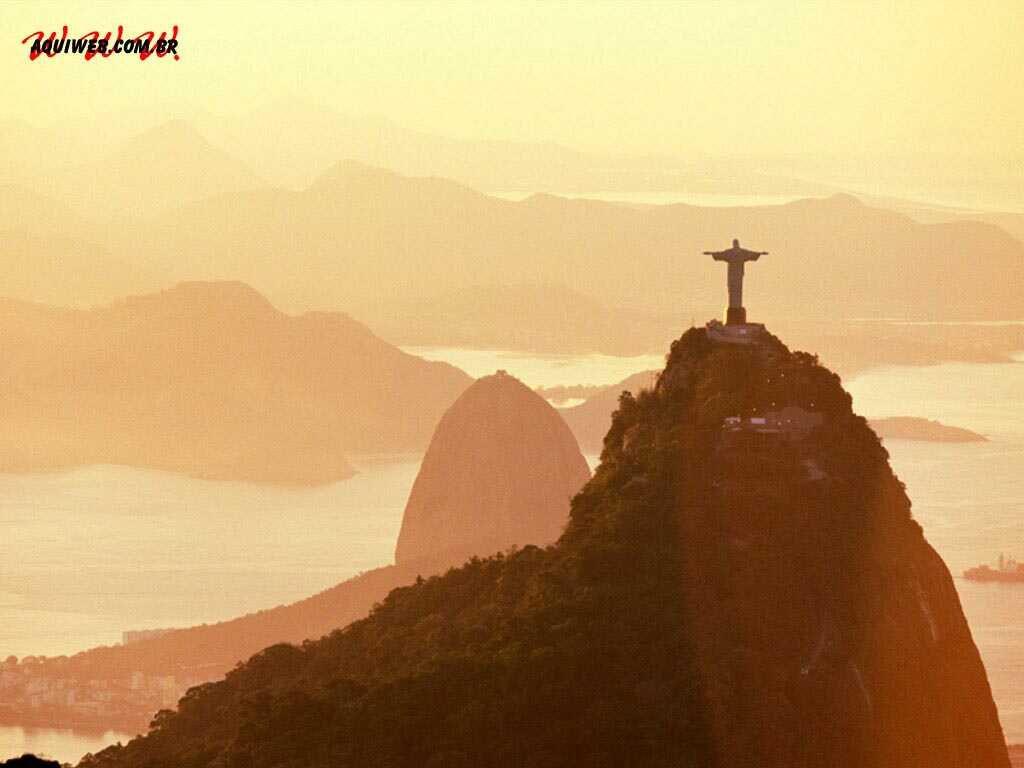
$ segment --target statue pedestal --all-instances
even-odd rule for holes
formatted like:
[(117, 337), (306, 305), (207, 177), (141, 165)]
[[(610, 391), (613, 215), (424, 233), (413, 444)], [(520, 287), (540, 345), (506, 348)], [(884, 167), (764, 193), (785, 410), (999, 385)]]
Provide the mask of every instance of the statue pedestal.
[(743, 307), (730, 307), (727, 309), (726, 320), (726, 325), (746, 324), (746, 309)]

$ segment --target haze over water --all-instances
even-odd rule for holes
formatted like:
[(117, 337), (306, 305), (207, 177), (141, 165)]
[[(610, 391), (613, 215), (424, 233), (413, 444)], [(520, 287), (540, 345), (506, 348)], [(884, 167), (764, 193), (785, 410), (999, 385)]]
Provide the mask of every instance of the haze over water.
[(122, 630), (183, 626), (216, 621), (300, 599), (390, 560), (407, 496), (421, 459), (418, 455), (362, 458), (357, 475), (342, 483), (312, 488), (293, 488), (195, 480), (179, 475), (114, 466), (95, 466), (64, 473), (0, 476), (0, 523), (6, 534), (0, 542), (0, 655), (65, 655), (93, 646), (120, 643)]

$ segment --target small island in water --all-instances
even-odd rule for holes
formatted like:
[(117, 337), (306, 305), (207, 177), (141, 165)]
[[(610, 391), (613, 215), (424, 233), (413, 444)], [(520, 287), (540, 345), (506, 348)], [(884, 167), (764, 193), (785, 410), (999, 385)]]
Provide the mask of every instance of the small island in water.
[(968, 429), (947, 425), (937, 421), (918, 417), (891, 417), (868, 421), (871, 427), (879, 437), (896, 439), (935, 442), (961, 443), (966, 442), (984, 442), (988, 440), (985, 436)]
[(996, 569), (984, 564), (964, 571), (964, 578), (971, 581), (990, 582), (1017, 582), (1024, 583), (1024, 563), (1019, 563), (1012, 557), (1006, 557), (1000, 553)]

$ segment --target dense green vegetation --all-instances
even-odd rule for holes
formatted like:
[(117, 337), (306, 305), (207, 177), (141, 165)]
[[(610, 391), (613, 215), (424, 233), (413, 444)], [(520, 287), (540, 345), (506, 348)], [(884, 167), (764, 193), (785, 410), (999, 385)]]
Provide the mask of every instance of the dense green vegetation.
[[(951, 739), (948, 723), (966, 718), (956, 697), (934, 693), (931, 709), (923, 711), (915, 678), (929, 678), (935, 665), (968, 656), (960, 607), (937, 604), (950, 601), (880, 442), (852, 409), (838, 379), (807, 355), (790, 353), (774, 336), (753, 347), (714, 345), (696, 328), (675, 342), (655, 389), (622, 397), (605, 440), (601, 467), (572, 503), (570, 524), (557, 545), (496, 555), (394, 591), (368, 617), (315, 642), (269, 647), (219, 681), (190, 690), (175, 713), (159, 712), (147, 736), (83, 761), (86, 768), (156, 768), (330, 766), (524, 767), (733, 766), (757, 754), (761, 765), (883, 765), (900, 756), (899, 728), (925, 714)], [(733, 485), (720, 485), (722, 420), (729, 415), (759, 413), (790, 403), (824, 413), (826, 421), (799, 451), (812, 451), (828, 480), (807, 483), (756, 464)], [(952, 639), (915, 659), (903, 652), (927, 631), (908, 605), (926, 593), (936, 596), (932, 630)], [(798, 466), (802, 455), (789, 450), (771, 458), (773, 467)], [(991, 719), (982, 707), (973, 722), (987, 739)], [(963, 679), (975, 686), (979, 674), (968, 657)], [(896, 680), (893, 659), (901, 661), (911, 678)], [(882, 637), (892, 641), (896, 656), (877, 649)], [(867, 694), (891, 685), (895, 692), (887, 698)], [(742, 450), (734, 462), (764, 460)], [(887, 594), (903, 607), (884, 606)]]
[[(479, 561), (395, 591), (367, 618), (316, 642), (268, 648), (219, 682), (195, 688), (180, 702), (178, 714), (159, 713), (148, 736), (85, 761), (88, 766), (140, 765), (161, 766), (308, 766), (312, 765), (445, 766), (477, 765), (556, 766), (576, 762), (588, 765), (679, 765), (682, 752), (694, 766), (703, 764), (702, 724), (682, 609), (676, 506), (670, 498), (681, 456), (678, 445), (667, 443), (658, 451), (606, 461), (597, 476), (573, 501), (571, 525), (558, 545), (544, 550), (533, 547)], [(640, 416), (635, 402), (626, 398), (616, 429)]]

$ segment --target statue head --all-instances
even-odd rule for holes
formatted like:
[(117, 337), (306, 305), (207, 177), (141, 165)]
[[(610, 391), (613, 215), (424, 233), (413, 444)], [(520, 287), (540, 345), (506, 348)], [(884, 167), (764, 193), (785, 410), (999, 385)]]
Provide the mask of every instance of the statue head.
[(733, 248), (740, 248), (738, 239), (733, 239), (732, 244)]

